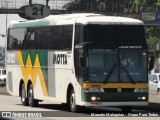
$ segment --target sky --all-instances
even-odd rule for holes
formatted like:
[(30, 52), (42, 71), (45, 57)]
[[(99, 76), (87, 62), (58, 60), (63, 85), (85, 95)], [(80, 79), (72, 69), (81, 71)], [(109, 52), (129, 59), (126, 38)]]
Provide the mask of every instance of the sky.
[[(0, 34), (6, 34), (6, 14), (0, 14)], [(25, 20), (22, 18), (18, 16), (20, 15), (16, 14), (8, 14), (7, 17), (7, 22), (8, 20), (7, 25), (8, 25), (10, 21), (15, 20)], [(6, 40), (5, 36), (4, 38), (0, 36), (0, 46), (5, 46), (5, 38)]]

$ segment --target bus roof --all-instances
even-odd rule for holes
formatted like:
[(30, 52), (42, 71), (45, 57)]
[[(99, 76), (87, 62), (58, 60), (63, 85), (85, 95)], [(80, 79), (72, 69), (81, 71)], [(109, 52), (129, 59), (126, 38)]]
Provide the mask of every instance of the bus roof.
[(124, 17), (114, 16), (106, 16), (101, 14), (87, 13), (75, 13), (73, 14), (69, 14), (55, 15), (51, 15), (42, 19), (31, 20), (21, 21), (13, 21), (9, 24), (9, 28), (18, 27), (38, 27), (42, 26), (59, 25), (72, 24), (76, 23), (85, 24), (83, 25), (90, 24), (101, 24), (112, 25), (116, 24), (121, 25), (144, 25), (142, 21), (136, 19)]

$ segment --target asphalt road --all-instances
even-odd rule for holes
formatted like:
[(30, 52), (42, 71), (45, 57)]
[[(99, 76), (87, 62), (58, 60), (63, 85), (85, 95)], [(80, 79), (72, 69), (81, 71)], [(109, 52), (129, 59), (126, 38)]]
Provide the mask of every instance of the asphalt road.
[[(55, 120), (59, 120), (63, 119), (68, 120), (74, 119), (75, 120), (83, 120), (81, 119), (90, 120), (98, 120), (96, 119), (100, 120), (109, 119), (109, 120), (114, 118), (114, 120), (117, 118), (119, 120), (128, 118), (128, 117), (125, 116), (130, 116), (129, 117), (129, 119), (134, 119), (138, 117), (142, 117), (140, 118), (146, 120), (149, 118), (154, 117), (154, 119), (159, 119), (160, 116), (160, 106), (158, 101), (160, 101), (159, 96), (157, 98), (157, 95), (151, 95), (153, 99), (150, 99), (150, 102), (149, 107), (135, 107), (132, 111), (131, 113), (127, 114), (123, 114), (120, 109), (120, 108), (105, 107), (89, 108), (82, 109), (79, 113), (73, 113), (68, 111), (68, 109), (61, 105), (61, 104), (50, 101), (48, 101), (40, 102), (39, 106), (35, 108), (34, 107), (22, 106), (21, 103), (20, 98), (18, 97), (11, 96), (3, 91), (3, 92), (1, 90), (0, 95), (0, 114), (4, 116), (9, 114), (14, 117), (10, 119), (18, 120), (22, 120), (21, 119), (25, 120), (29, 119), (25, 117), (37, 116), (39, 118), (33, 117), (35, 118), (30, 118), (30, 120), (49, 120), (53, 119)], [(157, 101), (155, 102), (154, 100), (155, 100)], [(156, 116), (158, 116), (159, 114), (159, 117)], [(121, 116), (123, 117), (118, 117)], [(2, 119), (1, 117), (0, 120)]]

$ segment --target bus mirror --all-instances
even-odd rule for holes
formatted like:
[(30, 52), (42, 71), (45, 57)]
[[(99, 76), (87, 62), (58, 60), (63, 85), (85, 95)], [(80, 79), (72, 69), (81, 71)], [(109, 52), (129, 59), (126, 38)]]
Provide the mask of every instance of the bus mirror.
[(80, 64), (83, 69), (84, 67), (84, 62), (85, 64), (84, 59), (84, 57), (81, 56), (80, 59)]

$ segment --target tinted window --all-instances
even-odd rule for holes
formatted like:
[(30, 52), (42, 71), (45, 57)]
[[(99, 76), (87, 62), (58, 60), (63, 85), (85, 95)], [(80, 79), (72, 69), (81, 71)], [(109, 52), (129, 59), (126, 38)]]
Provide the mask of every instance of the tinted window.
[(26, 33), (26, 29), (22, 28), (18, 28), (14, 29), (10, 29), (9, 31), (8, 40), (8, 44), (7, 48), (10, 49), (20, 49), (25, 38)]
[(89, 25), (83, 26), (82, 24), (80, 28), (77, 24), (76, 29), (77, 30), (76, 33), (77, 40), (78, 42), (79, 38), (81, 31), (83, 31), (84, 35), (82, 33), (81, 38), (83, 37), (83, 41), (85, 42), (98, 43), (106, 43), (113, 46), (119, 46), (138, 45), (142, 45), (146, 44), (145, 34), (144, 27), (143, 25)]
[(46, 49), (57, 50), (71, 50), (72, 46), (72, 38), (73, 26), (71, 25), (68, 25), (64, 26), (54, 26), (46, 27), (28, 28), (20, 28), (10, 29), (9, 32), (8, 45), (8, 49), (41, 49), (48, 50)]
[(158, 81), (158, 78), (155, 74), (154, 76), (154, 80)]
[(154, 75), (152, 75), (149, 77), (149, 81), (151, 81), (152, 82), (154, 78)]

